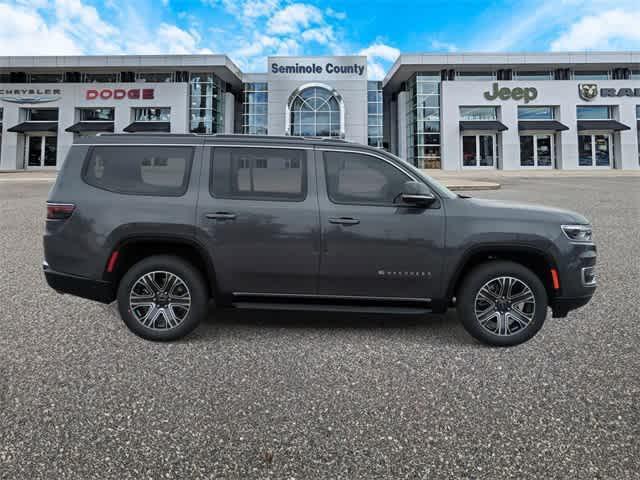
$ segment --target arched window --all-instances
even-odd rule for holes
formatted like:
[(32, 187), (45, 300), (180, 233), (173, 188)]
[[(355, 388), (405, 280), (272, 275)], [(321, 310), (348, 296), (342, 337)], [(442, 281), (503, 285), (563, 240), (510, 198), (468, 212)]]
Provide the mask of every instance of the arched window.
[(288, 116), (289, 124), (287, 130), (290, 135), (299, 136), (312, 136), (338, 138), (343, 136), (343, 123), (342, 101), (341, 96), (327, 86), (316, 84), (310, 84), (295, 91), (291, 96), (288, 103)]

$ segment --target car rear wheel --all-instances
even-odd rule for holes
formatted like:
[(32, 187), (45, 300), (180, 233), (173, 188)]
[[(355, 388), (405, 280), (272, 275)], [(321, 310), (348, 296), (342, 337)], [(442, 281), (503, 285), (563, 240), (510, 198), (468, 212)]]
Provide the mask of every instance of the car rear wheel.
[(208, 299), (206, 285), (200, 273), (194, 266), (180, 258), (172, 256), (151, 256), (137, 263), (125, 274), (120, 283), (117, 296), (119, 309), (122, 319), (131, 331), (146, 339), (160, 341), (178, 340), (194, 330), (207, 313)]
[(472, 270), (464, 280), (457, 296), (457, 307), (462, 324), (471, 335), (486, 344), (497, 346), (510, 346), (519, 344), (532, 338), (541, 328), (546, 318), (548, 301), (546, 290), (538, 276), (530, 270), (519, 264), (506, 261), (496, 261), (480, 265)]

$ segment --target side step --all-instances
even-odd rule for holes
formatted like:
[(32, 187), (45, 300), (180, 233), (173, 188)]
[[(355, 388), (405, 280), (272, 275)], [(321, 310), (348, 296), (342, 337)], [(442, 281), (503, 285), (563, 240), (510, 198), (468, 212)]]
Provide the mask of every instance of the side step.
[(266, 310), (303, 311), (326, 312), (362, 313), (381, 314), (409, 314), (414, 315), (431, 313), (432, 309), (421, 306), (401, 306), (381, 305), (377, 306), (367, 305), (328, 304), (320, 303), (285, 303), (263, 302), (237, 302), (232, 304), (233, 307), (243, 309)]

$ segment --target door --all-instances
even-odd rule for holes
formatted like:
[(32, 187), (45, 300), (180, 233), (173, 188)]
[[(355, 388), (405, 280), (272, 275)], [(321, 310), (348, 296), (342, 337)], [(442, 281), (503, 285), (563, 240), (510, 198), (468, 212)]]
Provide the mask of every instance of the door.
[(463, 167), (495, 167), (497, 156), (497, 143), (495, 134), (478, 134), (474, 135), (463, 135), (462, 141), (463, 151)]
[(613, 156), (613, 150), (612, 135), (605, 133), (595, 133), (593, 134), (582, 134), (578, 135), (579, 166), (584, 167), (601, 167), (610, 168)]
[(555, 157), (554, 144), (554, 134), (528, 134), (520, 135), (520, 159), (521, 167), (552, 168), (554, 164)]
[(315, 152), (322, 235), (322, 254), (318, 290), (320, 295), (345, 297), (373, 297), (383, 299), (428, 299), (437, 294), (443, 254), (444, 232), (444, 213), (440, 201), (428, 208), (406, 206), (397, 202), (404, 183), (416, 179), (379, 155), (327, 149)]
[(205, 150), (205, 155), (198, 208), (198, 239), (206, 245), (213, 259), (219, 288), (226, 293), (250, 295), (316, 294), (319, 263), (319, 213), (317, 199), (315, 173), (311, 159), (312, 149), (290, 148), (216, 146)]
[(56, 167), (57, 149), (57, 136), (50, 135), (46, 136), (36, 135), (38, 136), (27, 136), (26, 149), (27, 166), (31, 168)]

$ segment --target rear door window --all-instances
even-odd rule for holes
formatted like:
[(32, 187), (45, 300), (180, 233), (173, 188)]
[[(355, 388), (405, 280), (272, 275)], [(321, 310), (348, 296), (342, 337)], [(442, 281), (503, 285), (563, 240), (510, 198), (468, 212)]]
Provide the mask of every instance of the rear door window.
[(90, 185), (106, 190), (129, 194), (169, 196), (181, 196), (186, 192), (193, 155), (193, 147), (133, 146), (97, 146), (92, 149), (84, 171), (84, 180)]
[(215, 147), (213, 151), (210, 186), (211, 194), (218, 198), (287, 201), (303, 201), (307, 194), (307, 174), (306, 151), (301, 149), (269, 148)]

